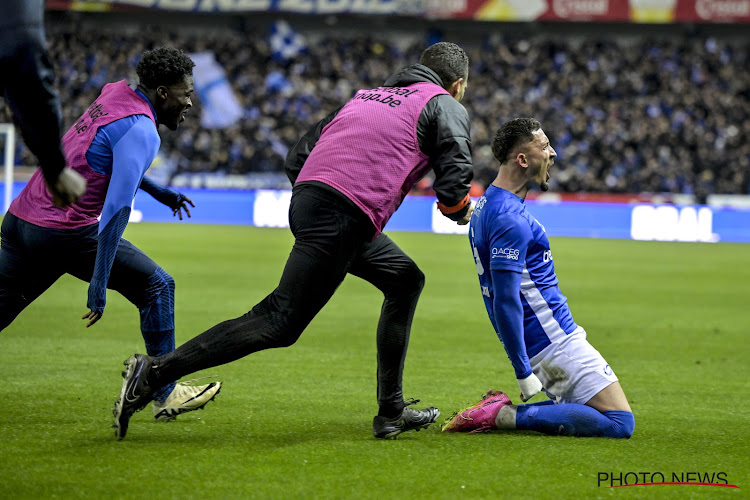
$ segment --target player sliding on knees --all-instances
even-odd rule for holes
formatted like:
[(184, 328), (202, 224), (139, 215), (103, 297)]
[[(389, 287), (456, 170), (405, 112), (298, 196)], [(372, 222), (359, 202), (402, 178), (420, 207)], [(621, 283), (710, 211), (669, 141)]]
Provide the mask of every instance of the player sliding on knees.
[[(118, 291), (139, 309), (141, 329), (147, 352), (152, 355), (167, 354), (175, 349), (174, 316), (174, 280), (167, 272), (122, 236), (129, 219), (131, 204), (139, 187), (167, 206), (182, 219), (182, 210), (190, 217), (188, 205), (194, 206), (189, 198), (173, 190), (161, 186), (143, 176), (158, 152), (160, 141), (157, 128), (160, 124), (175, 131), (192, 105), (190, 96), (193, 90), (192, 60), (174, 47), (144, 52), (137, 68), (139, 83), (134, 91), (124, 80), (105, 85), (100, 95), (62, 139), (67, 165), (88, 182), (88, 188), (80, 199), (66, 208), (60, 208), (46, 185), (41, 171), (37, 170), (18, 197), (14, 200), (2, 222), (2, 243), (0, 247), (0, 330), (8, 326), (20, 312), (65, 273), (89, 282), (86, 321), (87, 328), (101, 320), (105, 308), (107, 288)], [(169, 420), (182, 413), (203, 407), (220, 391), (218, 382), (200, 386), (169, 381), (155, 388), (152, 395), (154, 416), (157, 420)]]
[(560, 291), (545, 229), (527, 210), (523, 202), (531, 185), (536, 185), (546, 192), (549, 188), (549, 168), (553, 165), (556, 154), (538, 121), (526, 117), (506, 122), (497, 132), (492, 143), (493, 154), (500, 163), (498, 175), (477, 203), (471, 219), (469, 237), (487, 312), (513, 366), (523, 402), (527, 401), (542, 390), (552, 399), (543, 402), (514, 405), (504, 392), (488, 391), (478, 403), (452, 416), (443, 425), (443, 432), (482, 432), (498, 429), (532, 430), (548, 434), (619, 438), (630, 438), (634, 429), (634, 416), (616, 376), (601, 354), (590, 345), (583, 328), (574, 323), (566, 298)]

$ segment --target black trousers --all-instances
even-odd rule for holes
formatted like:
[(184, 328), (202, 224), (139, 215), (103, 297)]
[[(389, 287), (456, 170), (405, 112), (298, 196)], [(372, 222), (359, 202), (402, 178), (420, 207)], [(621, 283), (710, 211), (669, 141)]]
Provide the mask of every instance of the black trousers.
[(402, 376), (413, 316), (424, 284), (424, 275), (414, 262), (386, 234), (381, 234), (373, 241), (374, 227), (364, 213), (343, 195), (314, 183), (301, 183), (294, 188), (289, 215), (291, 229), (295, 237), (295, 242), (277, 288), (245, 315), (219, 324), (191, 340), (170, 354), (157, 358), (153, 372), (154, 382), (162, 383), (174, 380), (193, 372), (226, 363), (264, 349), (290, 346), (295, 342), (310, 322), (329, 300), (348, 273), (366, 280), (383, 292), (384, 299), (377, 331), (378, 387), (377, 398), (381, 405), (403, 403)]
[[(86, 282), (91, 282), (97, 250), (98, 224), (78, 229), (61, 230), (44, 228), (27, 222), (7, 212), (2, 221), (0, 252), (0, 330), (6, 328), (24, 308), (32, 302), (64, 274), (70, 274)], [(156, 263), (129, 241), (121, 239), (118, 247), (108, 283), (108, 288), (119, 292), (140, 309), (148, 303), (146, 294), (150, 278), (158, 267)], [(81, 294), (81, 313), (86, 312), (86, 294)]]

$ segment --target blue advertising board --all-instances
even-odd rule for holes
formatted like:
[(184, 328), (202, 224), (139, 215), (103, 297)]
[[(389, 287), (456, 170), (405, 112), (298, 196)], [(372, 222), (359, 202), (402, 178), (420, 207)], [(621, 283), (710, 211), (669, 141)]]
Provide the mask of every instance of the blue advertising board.
[[(737, 242), (750, 243), (750, 209), (691, 205), (664, 205), (565, 201), (553, 202), (542, 202), (530, 200), (527, 204), (529, 211), (546, 227), (549, 236), (584, 237), (666, 241), (720, 242)], [(188, 189), (182, 191), (196, 203), (188, 223), (249, 225), (263, 227), (288, 227), (288, 210), (291, 191)], [(466, 234), (468, 226), (459, 226), (438, 213), (434, 197), (408, 196), (387, 225), (387, 231), (417, 231)], [(140, 190), (134, 199), (131, 222), (172, 222), (177, 221), (170, 210)], [(13, 192), (15, 198), (25, 184), (15, 182)]]

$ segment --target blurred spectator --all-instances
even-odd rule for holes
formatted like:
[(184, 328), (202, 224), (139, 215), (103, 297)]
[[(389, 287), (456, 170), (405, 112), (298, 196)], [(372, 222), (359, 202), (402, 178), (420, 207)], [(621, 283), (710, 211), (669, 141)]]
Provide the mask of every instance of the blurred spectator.
[[(555, 37), (539, 34), (529, 38), (492, 36), (480, 46), (464, 44), (471, 60), (470, 87), (463, 102), (471, 116), (477, 191), (493, 180), (497, 169), (489, 147), (496, 126), (519, 114), (540, 119), (559, 155), (551, 181), (553, 191), (622, 193), (655, 192), (695, 194), (699, 200), (712, 193), (750, 194), (750, 87), (750, 47), (744, 40), (691, 37), (661, 38), (657, 40), (580, 37)], [(289, 61), (275, 62), (265, 33), (224, 31), (216, 33), (164, 33), (159, 27), (133, 32), (76, 28), (58, 22), (47, 29), (51, 52), (57, 67), (66, 124), (71, 124), (98, 93), (103, 82), (124, 79), (134, 81), (134, 67), (141, 50), (171, 43), (190, 52), (208, 50), (215, 52), (245, 112), (239, 124), (221, 131), (200, 129), (200, 95), (180, 134), (163, 136), (162, 155), (172, 177), (183, 173), (208, 172), (231, 174), (262, 173), (284, 188), (283, 161), (286, 151), (308, 127), (359, 89), (380, 86), (390, 70), (416, 60), (427, 42), (401, 50), (383, 35), (317, 41)], [(32, 166), (33, 158), (25, 150), (16, 163)], [(0, 106), (0, 121), (10, 120), (7, 110)], [(429, 192), (431, 187), (420, 185), (420, 192)]]

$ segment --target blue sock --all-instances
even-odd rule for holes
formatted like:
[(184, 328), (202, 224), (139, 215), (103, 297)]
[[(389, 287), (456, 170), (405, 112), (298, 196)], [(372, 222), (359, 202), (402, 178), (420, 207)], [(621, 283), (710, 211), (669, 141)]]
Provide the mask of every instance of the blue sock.
[(632, 435), (634, 428), (634, 418), (632, 413), (623, 411), (610, 411), (602, 413), (586, 405), (576, 404), (542, 405), (533, 404), (517, 406), (516, 423), (516, 428), (520, 430), (531, 430), (554, 435), (564, 435), (590, 437), (628, 438)]
[[(147, 354), (155, 357), (170, 353), (175, 350), (175, 337), (174, 330), (157, 332), (142, 332), (145, 343)], [(172, 382), (159, 388), (154, 392), (153, 399), (162, 402), (166, 399), (173, 390), (176, 384), (175, 382)]]
[[(174, 296), (175, 284), (173, 278), (159, 266), (149, 278), (145, 293), (145, 306), (140, 308), (141, 328), (148, 356), (162, 356), (175, 350), (174, 317)], [(175, 381), (170, 383), (155, 390), (153, 398), (160, 402), (165, 400), (176, 386)]]

